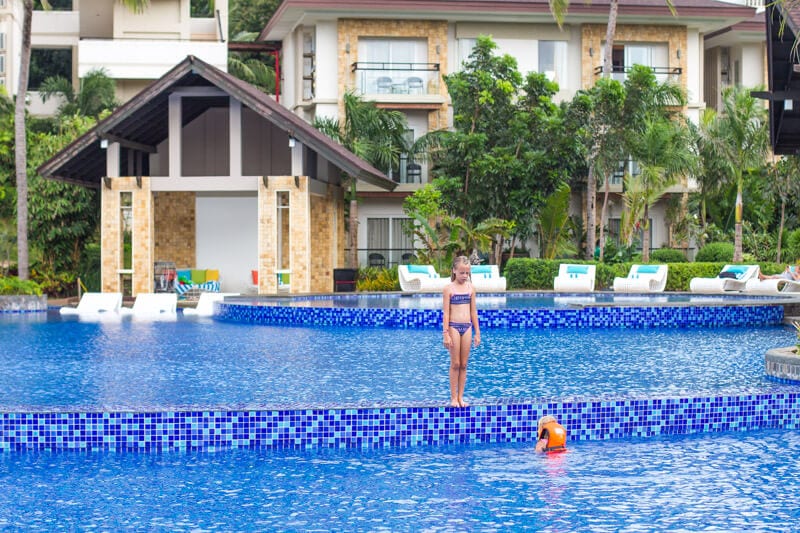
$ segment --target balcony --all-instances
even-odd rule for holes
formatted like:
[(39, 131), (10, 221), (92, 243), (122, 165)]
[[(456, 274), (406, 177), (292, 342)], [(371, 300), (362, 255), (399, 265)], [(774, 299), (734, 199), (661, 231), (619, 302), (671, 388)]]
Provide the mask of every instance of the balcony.
[(355, 89), (357, 93), (380, 101), (421, 102), (442, 103), (444, 99), (440, 93), (440, 63), (395, 63), (373, 62), (354, 62), (350, 68), (355, 75)]
[(32, 45), (39, 47), (69, 47), (77, 45), (79, 39), (80, 23), (78, 11), (33, 11), (31, 31), (32, 35)]
[(225, 42), (203, 41), (153, 40), (133, 39), (82, 39), (79, 44), (78, 52), (79, 62), (79, 76), (84, 77), (91, 69), (104, 68), (110, 77), (117, 79), (158, 79), (188, 55), (193, 55), (222, 70), (227, 72), (227, 46)]
[[(649, 67), (654, 74), (658, 83), (663, 83), (669, 80), (675, 80), (682, 75), (682, 67)], [(611, 78), (618, 81), (623, 82), (627, 79), (627, 74), (632, 70), (632, 66), (616, 66), (612, 68)], [(594, 69), (594, 74), (600, 77), (603, 73), (603, 66), (599, 66)]]

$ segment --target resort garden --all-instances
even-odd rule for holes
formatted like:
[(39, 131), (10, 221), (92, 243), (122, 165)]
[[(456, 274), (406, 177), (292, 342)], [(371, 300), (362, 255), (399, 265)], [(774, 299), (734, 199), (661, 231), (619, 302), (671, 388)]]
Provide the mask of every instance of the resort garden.
[[(750, 95), (750, 89), (732, 88), (724, 92), (724, 109), (719, 114), (707, 108), (696, 125), (682, 114), (687, 98), (676, 84), (660, 82), (648, 68), (635, 66), (624, 82), (600, 77), (592, 88), (580, 91), (569, 101), (555, 102), (558, 86), (539, 73), (521, 75), (512, 56), (499, 56), (491, 39), (483, 37), (461, 71), (443, 77), (453, 105), (453, 128), (432, 132), (410, 145), (402, 133), (408, 129), (400, 113), (380, 109), (352, 94), (347, 97), (343, 122), (317, 122), (317, 127), (378, 168), (389, 171), (403, 154), (429, 165), (432, 181), (405, 200), (404, 208), (411, 223), (405, 228), (415, 243), (414, 260), (447, 273), (453, 255), (477, 252), (483, 262), (501, 265), (512, 289), (550, 289), (559, 260), (598, 262), (597, 288), (608, 288), (613, 276), (623, 276), (634, 262), (670, 262), (667, 290), (687, 290), (691, 277), (714, 276), (722, 262), (760, 263), (762, 273), (777, 273), (800, 256), (800, 207), (797, 193), (798, 161), (796, 156), (773, 160), (768, 151), (767, 117), (763, 103)], [(86, 290), (99, 290), (99, 204), (97, 192), (79, 186), (42, 179), (35, 168), (88, 129), (114, 105), (112, 82), (97, 72), (83, 80), (79, 93), (68, 92), (58, 115), (51, 119), (27, 118), (28, 244), (30, 251), (30, 278), (51, 296), (74, 295), (79, 278)], [(18, 256), (13, 103), (3, 94), (0, 110), (0, 251), (0, 273), (5, 278), (16, 276)], [(363, 267), (359, 274), (358, 290), (398, 290), (397, 269)], [(622, 170), (624, 215), (611, 233), (607, 212), (611, 177)], [(666, 221), (669, 238), (663, 242), (649, 242), (649, 212), (657, 202), (667, 202)], [(353, 188), (349, 188), (349, 217), (353, 222), (359, 205)], [(349, 223), (350, 242), (355, 242), (356, 223)], [(691, 192), (671, 192), (678, 183)], [(59, 91), (55, 80), (51, 80), (52, 95)]]

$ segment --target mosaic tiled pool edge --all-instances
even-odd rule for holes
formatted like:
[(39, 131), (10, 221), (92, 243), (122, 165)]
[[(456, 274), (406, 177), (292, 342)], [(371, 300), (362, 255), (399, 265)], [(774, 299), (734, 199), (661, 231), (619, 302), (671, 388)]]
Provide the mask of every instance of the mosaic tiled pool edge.
[(772, 428), (800, 429), (800, 391), (726, 396), (573, 401), (554, 403), (515, 403), (473, 406), (462, 410), (441, 406), (415, 407), (383, 407), (276, 410), (215, 410), (140, 412), (41, 412), (0, 414), (0, 452), (74, 450), (78, 451), (151, 452), (174, 451), (212, 451), (237, 448), (288, 448), (292, 449), (405, 447), (430, 445), (529, 442), (534, 439), (537, 419), (545, 414), (555, 415), (567, 428), (570, 440), (595, 440), (709, 432), (742, 431)]
[[(597, 306), (565, 309), (531, 308), (478, 309), (481, 328), (552, 328), (573, 327), (584, 328), (621, 327), (628, 328), (661, 327), (755, 326), (781, 324), (785, 311), (781, 304), (764, 305), (680, 306)], [(441, 328), (442, 310), (393, 308), (345, 308), (323, 307), (263, 306), (227, 302), (216, 304), (214, 318), (223, 321), (270, 325), (299, 325), (416, 328)]]

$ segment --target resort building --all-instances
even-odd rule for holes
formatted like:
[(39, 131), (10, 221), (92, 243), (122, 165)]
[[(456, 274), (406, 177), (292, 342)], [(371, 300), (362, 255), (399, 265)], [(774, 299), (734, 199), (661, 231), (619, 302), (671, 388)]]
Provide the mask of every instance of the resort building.
[[(52, 10), (42, 10), (39, 2), (35, 2), (31, 28), (32, 66), (29, 87), (29, 113), (45, 116), (52, 115), (61, 103), (55, 97), (43, 103), (36, 89), (47, 76), (59, 75), (71, 80), (77, 90), (81, 78), (94, 69), (103, 69), (108, 76), (115, 80), (118, 100), (124, 103), (189, 55), (193, 55), (222, 70), (227, 70), (227, 48), (228, 0), (216, 0), (213, 4), (196, 0), (153, 0), (139, 13), (132, 11), (120, 1), (100, 0), (51, 0)], [(11, 95), (17, 92), (22, 33), (22, 2), (18, 0), (0, 0), (0, 81)]]
[[(601, 75), (609, 0), (573, 1), (561, 29), (555, 22), (547, 0), (515, 1), (510, 0), (402, 2), (392, 1), (284, 0), (258, 38), (282, 43), (282, 86), (280, 103), (309, 122), (318, 117), (342, 118), (342, 96), (350, 90), (382, 107), (404, 112), (413, 138), (451, 125), (451, 108), (443, 76), (459, 69), (481, 35), (491, 35), (501, 52), (515, 56), (521, 73), (542, 72), (559, 84), (558, 101), (569, 100), (578, 90), (591, 87)], [(660, 80), (672, 79), (685, 90), (689, 100), (684, 112), (695, 122), (705, 107), (718, 107), (722, 90), (729, 85), (762, 86), (766, 80), (764, 13), (757, 13), (758, 1), (674, 0), (674, 17), (663, 0), (620, 0), (613, 53), (613, 77), (623, 81), (632, 64), (649, 65)], [(359, 183), (359, 263), (368, 265), (370, 256), (388, 266), (398, 263), (414, 247), (401, 229), (406, 219), (402, 207), (403, 199), (430, 181), (427, 166), (403, 157), (399, 169), (386, 171), (398, 186), (391, 192), (363, 183)], [(667, 208), (673, 198), (684, 199), (696, 186), (688, 178), (670, 189), (651, 211), (651, 240), (653, 247), (685, 248), (691, 254), (690, 244), (672, 239)], [(609, 233), (613, 239), (619, 227), (623, 206), (621, 199), (623, 170), (637, 172), (635, 162), (621, 163), (620, 172), (610, 178)], [(583, 213), (585, 192), (574, 191), (572, 212)]]

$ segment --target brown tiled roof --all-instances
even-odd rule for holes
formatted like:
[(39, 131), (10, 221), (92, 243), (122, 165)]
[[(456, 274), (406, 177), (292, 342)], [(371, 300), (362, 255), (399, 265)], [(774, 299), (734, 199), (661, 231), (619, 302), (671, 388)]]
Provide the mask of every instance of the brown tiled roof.
[[(253, 86), (234, 77), (193, 56), (188, 57), (133, 98), (38, 168), (39, 173), (48, 178), (97, 187), (106, 173), (106, 151), (101, 148), (101, 139), (122, 139), (135, 146), (154, 147), (168, 138), (168, 97), (176, 88), (211, 86), (221, 89), (317, 153), (347, 174), (390, 191), (397, 185), (381, 172), (323, 134), (299, 117)], [(184, 100), (182, 122), (187, 124), (211, 107), (227, 106), (227, 98), (209, 97)]]

